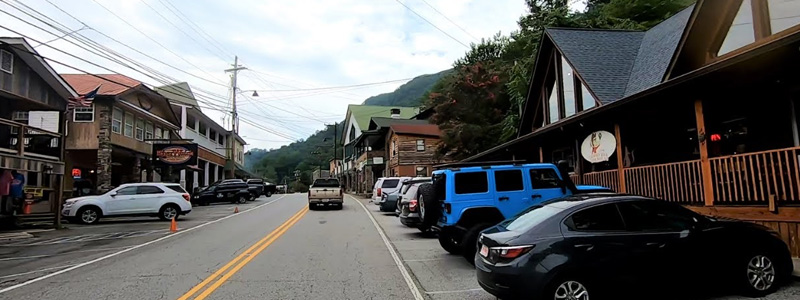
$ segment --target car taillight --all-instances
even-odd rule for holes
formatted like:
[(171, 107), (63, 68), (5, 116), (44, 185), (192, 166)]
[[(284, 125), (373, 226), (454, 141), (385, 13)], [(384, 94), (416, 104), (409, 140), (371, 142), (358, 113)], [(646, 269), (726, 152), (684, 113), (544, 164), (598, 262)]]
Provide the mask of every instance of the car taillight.
[(188, 193), (184, 193), (183, 195), (182, 193), (183, 198), (187, 201), (190, 201), (190, 195)]
[(490, 252), (497, 257), (505, 259), (512, 259), (517, 258), (534, 248), (534, 245), (526, 245), (522, 246), (497, 247), (490, 247)]
[(449, 203), (445, 203), (444, 205), (444, 209), (447, 214), (450, 214), (451, 212), (451, 204)]
[(382, 195), (382, 190), (383, 189), (379, 188), (377, 190), (377, 195)]
[(411, 199), (409, 203), (409, 210), (413, 212), (415, 211), (418, 204), (418, 201), (415, 199)]

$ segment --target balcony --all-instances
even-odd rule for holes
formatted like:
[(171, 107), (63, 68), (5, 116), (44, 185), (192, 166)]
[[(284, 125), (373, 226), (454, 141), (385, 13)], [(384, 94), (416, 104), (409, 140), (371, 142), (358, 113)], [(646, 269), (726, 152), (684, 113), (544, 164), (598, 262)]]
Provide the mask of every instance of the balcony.
[(0, 118), (0, 154), (7, 154), (22, 157), (36, 158), (45, 160), (56, 161), (61, 161), (62, 143), (63, 136), (60, 134), (30, 127), (25, 124), (12, 121)]

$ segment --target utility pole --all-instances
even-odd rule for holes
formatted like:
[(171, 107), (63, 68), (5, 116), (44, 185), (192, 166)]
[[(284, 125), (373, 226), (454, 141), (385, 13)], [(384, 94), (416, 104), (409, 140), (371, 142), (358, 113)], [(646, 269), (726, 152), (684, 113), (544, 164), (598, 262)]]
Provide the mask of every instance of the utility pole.
[(235, 60), (232, 69), (225, 70), (226, 73), (232, 73), (231, 79), (232, 91), (232, 114), (231, 127), (234, 134), (238, 134), (238, 128), (239, 126), (237, 108), (236, 104), (237, 88), (237, 79), (238, 71), (247, 69), (246, 68), (238, 64), (238, 56), (235, 56)]

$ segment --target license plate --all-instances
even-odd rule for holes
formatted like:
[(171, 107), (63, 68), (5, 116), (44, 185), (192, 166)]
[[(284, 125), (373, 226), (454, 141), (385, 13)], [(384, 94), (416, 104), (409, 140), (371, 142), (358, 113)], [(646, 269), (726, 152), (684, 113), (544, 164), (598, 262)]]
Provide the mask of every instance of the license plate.
[(329, 199), (322, 199), (322, 202), (326, 203), (329, 202)]
[(484, 257), (488, 257), (489, 249), (487, 246), (483, 245), (482, 244), (480, 251), (480, 255)]

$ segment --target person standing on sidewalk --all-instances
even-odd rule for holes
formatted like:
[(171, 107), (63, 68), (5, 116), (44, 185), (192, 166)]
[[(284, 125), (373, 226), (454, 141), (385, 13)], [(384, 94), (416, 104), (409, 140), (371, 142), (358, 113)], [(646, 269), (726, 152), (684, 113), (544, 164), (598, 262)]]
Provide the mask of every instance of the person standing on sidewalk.
[(10, 193), (9, 197), (12, 201), (15, 209), (19, 209), (22, 205), (22, 201), (24, 201), (23, 194), (23, 188), (25, 181), (24, 175), (20, 173), (13, 169), (11, 172), (13, 179), (10, 185)]
[(0, 176), (0, 214), (12, 214), (13, 208), (12, 201), (10, 195), (10, 185), (13, 179), (13, 176), (9, 170), (3, 170)]

